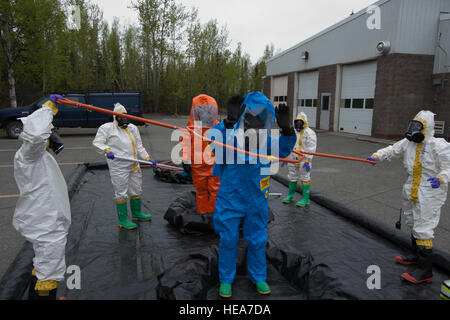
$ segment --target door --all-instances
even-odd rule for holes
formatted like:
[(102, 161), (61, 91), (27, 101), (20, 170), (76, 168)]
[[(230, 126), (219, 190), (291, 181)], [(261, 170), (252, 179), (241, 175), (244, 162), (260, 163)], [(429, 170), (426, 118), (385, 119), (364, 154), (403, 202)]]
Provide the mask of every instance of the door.
[(273, 82), (272, 99), (273, 104), (276, 108), (279, 104), (287, 104), (288, 81), (288, 76), (283, 76), (281, 77), (276, 77)]
[(377, 65), (377, 61), (367, 62), (343, 66), (342, 79), (341, 99), (339, 117), (339, 131), (344, 132), (366, 135), (371, 135), (374, 103), (376, 81)]
[(308, 126), (312, 128), (316, 128), (316, 119), (318, 100), (318, 87), (319, 71), (314, 71), (312, 72), (303, 72), (298, 75), (298, 91), (296, 108), (294, 108), (295, 112), (293, 118), (295, 119), (300, 112), (305, 113), (308, 119)]
[(331, 98), (331, 94), (329, 93), (322, 93), (321, 98), (320, 128), (322, 130), (329, 130), (330, 116)]

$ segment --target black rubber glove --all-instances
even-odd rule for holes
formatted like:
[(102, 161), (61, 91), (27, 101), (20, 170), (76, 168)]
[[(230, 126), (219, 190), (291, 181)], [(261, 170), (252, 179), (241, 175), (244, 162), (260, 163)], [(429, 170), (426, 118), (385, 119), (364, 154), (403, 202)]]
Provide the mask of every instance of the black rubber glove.
[(227, 105), (227, 117), (224, 121), (225, 127), (228, 129), (232, 129), (244, 110), (245, 110), (245, 105), (241, 110), (241, 105), (244, 99), (243, 97), (239, 95), (235, 95), (228, 100)]
[(286, 136), (291, 136), (295, 134), (294, 128), (293, 127), (290, 121), (289, 111), (289, 107), (285, 104), (280, 104), (275, 110), (276, 117), (277, 123), (280, 128), (282, 134)]

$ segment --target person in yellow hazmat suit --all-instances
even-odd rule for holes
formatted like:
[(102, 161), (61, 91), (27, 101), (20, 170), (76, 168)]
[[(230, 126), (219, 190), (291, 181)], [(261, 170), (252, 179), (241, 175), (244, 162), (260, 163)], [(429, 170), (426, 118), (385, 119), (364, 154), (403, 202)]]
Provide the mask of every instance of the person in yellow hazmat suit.
[(58, 283), (63, 280), (66, 271), (65, 256), (65, 249), (68, 232), (71, 222), (71, 211), (66, 182), (56, 161), (49, 151), (59, 152), (63, 147), (57, 136), (51, 131), (53, 118), (58, 113), (57, 104), (57, 99), (64, 99), (59, 95), (51, 95), (48, 101), (40, 108), (27, 117), (19, 119), (23, 122), (23, 131), (18, 138), (23, 142), (20, 148), (16, 153), (14, 159), (14, 176), (21, 195), (17, 202), (13, 218), (13, 226), (23, 237), (32, 244), (34, 252), (32, 279), (29, 291), (29, 300), (55, 300)]
[(413, 254), (404, 257), (400, 256), (394, 257), (397, 262), (404, 265), (416, 265), (415, 269), (400, 276), (405, 280), (415, 284), (433, 281), (432, 265), (434, 230), (439, 223), (441, 208), (447, 198), (448, 183), (450, 179), (450, 145), (443, 138), (434, 138), (435, 114), (430, 111), (421, 111), (409, 123), (405, 138), (395, 144), (377, 151), (367, 160), (375, 161), (390, 160), (396, 157), (402, 157), (404, 166), (407, 174), (407, 179), (403, 187), (403, 206), (406, 223), (411, 231), (411, 235)]
[[(288, 204), (293, 200), (295, 194), (298, 181), (301, 181), (303, 196), (302, 200), (296, 203), (296, 206), (301, 207), (310, 206), (310, 191), (311, 179), (310, 175), (312, 167), (312, 163), (313, 155), (305, 155), (305, 159), (299, 163), (288, 163), (288, 178), (290, 182), (288, 196), (282, 200), (283, 203)], [(296, 131), (297, 139), (294, 150), (312, 152), (316, 152), (317, 144), (317, 138), (316, 134), (308, 125), (307, 115), (301, 111), (294, 121), (294, 128)], [(293, 152), (289, 155), (289, 159), (297, 160), (300, 156)]]
[[(113, 122), (103, 124), (98, 130), (93, 145), (97, 151), (107, 157), (107, 162), (114, 191), (119, 227), (129, 230), (135, 229), (138, 226), (128, 218), (128, 211), (127, 202), (130, 198), (131, 217), (133, 221), (150, 221), (153, 216), (141, 213), (142, 176), (142, 172), (138, 163), (114, 158), (117, 157), (129, 158), (148, 161), (156, 166), (156, 161), (151, 160), (149, 155), (143, 146), (140, 134), (138, 128), (129, 121), (127, 117), (114, 116)], [(119, 103), (115, 103), (114, 112), (125, 114), (127, 113), (126, 108)]]

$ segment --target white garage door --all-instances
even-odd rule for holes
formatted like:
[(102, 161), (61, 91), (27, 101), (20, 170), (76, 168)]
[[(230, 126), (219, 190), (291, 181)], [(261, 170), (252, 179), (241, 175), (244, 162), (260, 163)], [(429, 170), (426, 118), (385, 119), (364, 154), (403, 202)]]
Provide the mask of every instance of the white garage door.
[(275, 77), (273, 80), (273, 85), (272, 96), (271, 100), (275, 107), (279, 105), (280, 103), (284, 103), (287, 104), (288, 81), (288, 76), (283, 76), (281, 77)]
[(298, 94), (295, 111), (294, 112), (294, 120), (299, 112), (304, 112), (308, 118), (308, 126), (315, 128), (316, 126), (317, 98), (318, 98), (318, 84), (319, 74), (318, 70), (313, 72), (306, 72), (298, 74)]
[(342, 83), (341, 100), (339, 120), (339, 125), (340, 131), (365, 135), (371, 135), (373, 112), (375, 89), (376, 79), (377, 61), (345, 66), (344, 65), (342, 73)]

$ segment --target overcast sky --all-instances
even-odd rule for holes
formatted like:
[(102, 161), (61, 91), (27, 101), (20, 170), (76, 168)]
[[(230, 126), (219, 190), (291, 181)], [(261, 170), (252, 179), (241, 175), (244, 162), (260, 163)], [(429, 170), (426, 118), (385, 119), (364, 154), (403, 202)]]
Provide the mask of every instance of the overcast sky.
[[(238, 42), (242, 43), (243, 51), (249, 54), (254, 64), (263, 54), (266, 44), (273, 43), (276, 51), (287, 49), (349, 16), (352, 11), (357, 12), (373, 4), (377, 0), (176, 0), (189, 8), (194, 6), (198, 8), (200, 21), (204, 23), (215, 18), (221, 26), (226, 26), (229, 33), (229, 39), (231, 43), (231, 50), (235, 49)], [(132, 9), (126, 8), (131, 4), (131, 0), (91, 0), (102, 8), (105, 20), (112, 22), (114, 16), (119, 18), (122, 25), (127, 24), (138, 24), (137, 15)]]

